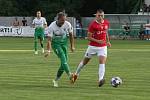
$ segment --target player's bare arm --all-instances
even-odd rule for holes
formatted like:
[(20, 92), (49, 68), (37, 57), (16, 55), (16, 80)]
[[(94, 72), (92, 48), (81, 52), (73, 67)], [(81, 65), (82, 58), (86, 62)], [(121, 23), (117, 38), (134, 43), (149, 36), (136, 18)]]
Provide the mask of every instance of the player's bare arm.
[(32, 24), (32, 27), (35, 28), (35, 24)]
[(107, 42), (107, 46), (111, 47), (110, 38), (108, 32), (106, 34)]
[(102, 40), (98, 40), (92, 37), (92, 34), (94, 33), (88, 32), (87, 37), (87, 38), (89, 41), (93, 41), (99, 43), (99, 44), (103, 44), (105, 42)]
[(44, 28), (47, 28), (47, 24), (44, 24)]
[(51, 51), (51, 37), (46, 38), (48, 39), (47, 42), (47, 51), (45, 55), (45, 57), (49, 56)]
[(71, 51), (74, 52), (75, 48), (74, 43), (74, 38), (73, 33), (69, 33), (70, 46)]

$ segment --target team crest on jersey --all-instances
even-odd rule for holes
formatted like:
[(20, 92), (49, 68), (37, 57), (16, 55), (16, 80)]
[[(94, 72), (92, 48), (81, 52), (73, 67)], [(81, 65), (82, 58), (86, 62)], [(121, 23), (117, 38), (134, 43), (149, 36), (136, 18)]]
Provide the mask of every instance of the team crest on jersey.
[(59, 30), (55, 30), (54, 34), (55, 32), (55, 35), (60, 35), (60, 31)]

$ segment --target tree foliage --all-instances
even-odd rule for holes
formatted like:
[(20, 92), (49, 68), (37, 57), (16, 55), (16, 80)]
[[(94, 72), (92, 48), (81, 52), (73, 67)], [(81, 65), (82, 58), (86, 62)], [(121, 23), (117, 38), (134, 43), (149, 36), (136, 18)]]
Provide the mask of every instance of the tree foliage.
[(9, 0), (0, 0), (0, 7), (1, 11), (0, 9), (0, 15), (3, 16), (12, 16), (17, 13), (17, 9), (18, 10), (16, 6), (16, 2)]
[(95, 12), (97, 8), (102, 8), (105, 12), (106, 13), (130, 13), (134, 11), (137, 12), (139, 9), (141, 4), (137, 4), (138, 2), (142, 4), (143, 0), (0, 0), (0, 9), (1, 7), (0, 14), (2, 16), (35, 16), (35, 12), (38, 10), (40, 10), (44, 13), (42, 14), (52, 20), (58, 11), (62, 11), (65, 10), (69, 16), (76, 16), (74, 17), (83, 16), (92, 16)]

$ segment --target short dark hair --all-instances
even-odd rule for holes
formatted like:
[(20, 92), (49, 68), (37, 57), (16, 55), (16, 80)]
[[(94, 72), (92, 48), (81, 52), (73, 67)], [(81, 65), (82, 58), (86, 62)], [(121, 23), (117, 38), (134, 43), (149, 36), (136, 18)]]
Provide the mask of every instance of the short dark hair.
[(64, 12), (61, 12), (57, 13), (57, 19), (58, 19), (63, 16), (67, 16), (66, 15)]
[(97, 9), (97, 12), (101, 13), (105, 12), (101, 9)]

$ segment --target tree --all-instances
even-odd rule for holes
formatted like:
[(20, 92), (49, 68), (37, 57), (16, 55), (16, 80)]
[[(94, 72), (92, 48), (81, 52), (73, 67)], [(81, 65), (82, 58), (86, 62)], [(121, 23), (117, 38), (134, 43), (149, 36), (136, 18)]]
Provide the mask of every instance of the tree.
[(19, 9), (18, 14), (18, 15), (25, 16), (31, 16), (35, 15), (36, 10), (39, 8), (40, 8), (39, 2), (41, 1), (39, 0), (16, 0), (17, 5), (16, 8)]
[(54, 18), (59, 11), (61, 11), (65, 10), (65, 11), (68, 15), (69, 16), (80, 16), (79, 11), (83, 6), (83, 4), (84, 0), (43, 0), (45, 1), (40, 1), (41, 7), (42, 11), (43, 9), (44, 14), (49, 20), (50, 22), (53, 21)]
[(111, 14), (114, 13), (121, 14), (128, 13), (126, 14), (133, 13), (137, 13), (141, 5), (144, 1), (145, 0), (0, 0), (0, 8), (1, 8), (0, 12), (1, 16), (35, 16), (35, 13), (37, 10), (41, 10), (46, 17), (52, 21), (55, 16), (57, 12), (64, 10), (65, 10), (68, 15), (77, 17), (80, 16), (92, 16), (95, 12), (97, 8), (100, 8), (104, 10), (106, 14), (107, 13)]
[(12, 16), (17, 13), (18, 9), (15, 7), (16, 5), (15, 6), (16, 2), (9, 0), (0, 0), (0, 7), (1, 11), (0, 9), (0, 15), (3, 16)]

